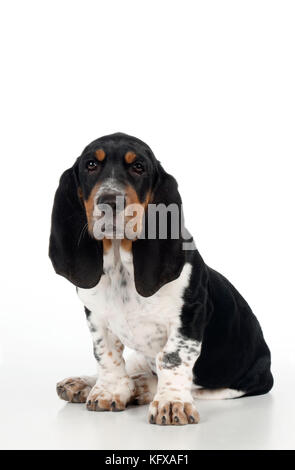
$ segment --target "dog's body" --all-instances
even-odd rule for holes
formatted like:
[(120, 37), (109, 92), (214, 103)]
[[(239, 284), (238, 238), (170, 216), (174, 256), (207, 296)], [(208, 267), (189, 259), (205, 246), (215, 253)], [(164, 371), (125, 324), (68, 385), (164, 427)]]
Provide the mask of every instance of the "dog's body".
[[(123, 192), (128, 207), (130, 194), (146, 208), (151, 202), (158, 204), (181, 203), (175, 180), (164, 172), (148, 147), (137, 139), (121, 134), (116, 134), (99, 139), (88, 146), (74, 166), (63, 175), (56, 197), (53, 213), (50, 255), (56, 270), (76, 285), (78, 294), (84, 305), (90, 330), (93, 337), (94, 354), (98, 364), (98, 376), (94, 378), (81, 377), (67, 379), (58, 384), (58, 395), (69, 401), (86, 402), (89, 410), (101, 410), (124, 409), (129, 402), (150, 403), (149, 422), (160, 424), (181, 424), (199, 422), (193, 398), (229, 398), (266, 393), (271, 389), (273, 381), (270, 369), (270, 353), (257, 320), (247, 303), (224, 277), (207, 266), (196, 249), (184, 250), (182, 240), (167, 239), (101, 240), (93, 239), (95, 206), (97, 199), (107, 191)], [(126, 365), (122, 354), (125, 345), (137, 352)], [(89, 155), (95, 156), (99, 164), (89, 163)], [(85, 235), (83, 231), (86, 220), (91, 231)], [(85, 161), (88, 169), (86, 178), (84, 169)]]

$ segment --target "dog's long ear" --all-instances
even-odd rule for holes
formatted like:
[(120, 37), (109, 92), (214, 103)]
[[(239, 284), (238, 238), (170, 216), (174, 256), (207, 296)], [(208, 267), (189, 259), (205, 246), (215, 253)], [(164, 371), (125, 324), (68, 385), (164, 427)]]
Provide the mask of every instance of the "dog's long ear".
[(77, 168), (78, 168), (78, 159), (74, 166), (63, 173), (60, 180), (55, 196), (52, 214), (50, 239), (49, 248), (49, 255), (56, 273), (65, 277), (77, 287), (86, 288), (91, 288), (98, 284), (103, 270), (103, 252), (102, 243), (90, 237), (87, 228), (87, 220), (83, 204), (78, 194), (79, 188)]
[[(156, 205), (161, 204), (166, 206), (173, 205), (178, 208), (178, 215), (171, 221), (172, 216), (168, 211), (167, 224), (167, 239), (161, 239), (159, 236), (159, 218), (155, 224), (154, 217), (152, 222), (146, 210), (144, 228), (146, 238), (134, 241), (132, 245), (135, 283), (136, 288), (139, 294), (145, 297), (155, 294), (163, 285), (174, 280), (179, 277), (185, 262), (185, 253), (182, 248), (183, 242), (181, 235), (181, 224), (182, 216), (181, 199), (176, 181), (172, 176), (165, 172), (158, 162), (158, 174), (153, 193), (151, 203)], [(153, 230), (156, 235), (155, 239), (148, 239), (148, 234), (153, 223)], [(171, 228), (171, 223), (179, 234), (179, 238), (174, 238), (175, 233)]]

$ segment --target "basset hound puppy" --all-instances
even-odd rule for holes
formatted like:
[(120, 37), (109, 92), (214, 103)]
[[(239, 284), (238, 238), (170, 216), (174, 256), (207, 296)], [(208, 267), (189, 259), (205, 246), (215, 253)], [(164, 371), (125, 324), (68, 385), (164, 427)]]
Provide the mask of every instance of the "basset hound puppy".
[[(64, 400), (76, 403), (85, 403), (89, 411), (116, 411), (125, 409), (128, 404), (149, 404), (148, 421), (153, 424), (166, 425), (194, 424), (200, 421), (194, 398), (223, 399), (265, 394), (272, 388), (273, 380), (270, 368), (270, 352), (257, 319), (244, 299), (226, 278), (206, 265), (183, 226), (181, 200), (175, 178), (165, 172), (149, 147), (139, 139), (120, 133), (99, 138), (87, 146), (71, 168), (63, 172), (54, 200), (49, 252), (55, 271), (73, 283), (84, 306), (87, 320), (92, 337), (94, 354), (97, 364), (97, 375), (93, 377), (83, 376), (67, 378), (57, 384), (57, 394)], [(165, 236), (160, 236), (161, 212), (154, 211), (152, 218), (148, 208), (152, 207), (168, 208)], [(141, 210), (127, 237), (123, 229), (135, 219), (127, 211), (133, 204)], [(107, 210), (98, 209), (102, 205), (122, 215), (121, 233), (116, 231), (117, 218), (113, 215), (106, 217)], [(124, 345), (135, 351), (125, 361), (123, 355)], [(122, 203), (120, 211), (116, 211), (120, 198)]]

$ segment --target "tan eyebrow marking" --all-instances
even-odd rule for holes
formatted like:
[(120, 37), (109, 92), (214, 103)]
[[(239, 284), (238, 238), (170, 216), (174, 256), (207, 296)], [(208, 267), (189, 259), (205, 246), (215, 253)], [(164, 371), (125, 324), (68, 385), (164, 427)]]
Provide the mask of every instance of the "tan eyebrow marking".
[(129, 151), (125, 154), (125, 159), (126, 163), (131, 164), (135, 160), (136, 156), (135, 152)]
[(98, 161), (103, 161), (105, 159), (106, 155), (103, 149), (98, 149), (95, 151), (95, 155)]

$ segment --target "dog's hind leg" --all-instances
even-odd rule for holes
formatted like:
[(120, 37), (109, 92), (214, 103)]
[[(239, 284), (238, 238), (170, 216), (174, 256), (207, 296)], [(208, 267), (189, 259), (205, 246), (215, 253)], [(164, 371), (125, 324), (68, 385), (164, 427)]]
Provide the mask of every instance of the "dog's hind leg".
[(126, 363), (126, 370), (129, 376), (133, 379), (135, 386), (135, 390), (132, 401), (131, 403), (141, 405), (147, 404), (151, 402), (156, 392), (158, 379), (156, 375), (152, 371), (149, 364), (143, 355), (139, 353), (133, 353), (127, 358)]
[(97, 376), (88, 376), (70, 377), (63, 380), (57, 383), (56, 388), (57, 393), (60, 398), (66, 401), (74, 403), (85, 403), (88, 395), (90, 391), (96, 382)]
[[(126, 370), (129, 377), (133, 379), (135, 386), (135, 391), (132, 398), (132, 402), (140, 405), (150, 403), (152, 400), (157, 388), (157, 378), (153, 373), (148, 363), (143, 355), (139, 353), (132, 353), (126, 360)], [(84, 376), (70, 377), (58, 382), (56, 388), (58, 396), (63, 400), (74, 403), (85, 403), (89, 394), (97, 379), (97, 375), (91, 376)]]

